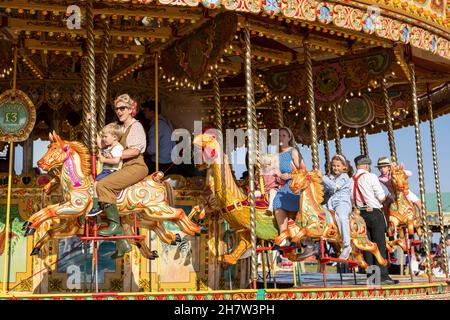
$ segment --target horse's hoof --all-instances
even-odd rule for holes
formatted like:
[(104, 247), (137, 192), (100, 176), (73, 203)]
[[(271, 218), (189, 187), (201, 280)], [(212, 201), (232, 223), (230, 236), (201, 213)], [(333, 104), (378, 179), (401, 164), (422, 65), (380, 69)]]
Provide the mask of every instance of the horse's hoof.
[(159, 255), (157, 251), (155, 250), (152, 251), (152, 256), (150, 257), (154, 258), (152, 259), (159, 258)]
[(182, 242), (182, 238), (181, 238), (180, 234), (175, 234), (175, 241), (178, 242)]
[(30, 254), (30, 256), (38, 255), (41, 249), (37, 247), (35, 247)]
[(30, 236), (34, 235), (34, 234), (36, 230), (37, 229), (27, 227), (25, 231), (25, 232), (24, 236), (27, 237), (25, 236)]
[(30, 221), (26, 221), (23, 223), (22, 230), (26, 230), (32, 223)]
[(201, 228), (201, 232), (200, 230), (201, 234), (207, 234), (208, 233), (208, 229), (206, 227), (202, 226)]

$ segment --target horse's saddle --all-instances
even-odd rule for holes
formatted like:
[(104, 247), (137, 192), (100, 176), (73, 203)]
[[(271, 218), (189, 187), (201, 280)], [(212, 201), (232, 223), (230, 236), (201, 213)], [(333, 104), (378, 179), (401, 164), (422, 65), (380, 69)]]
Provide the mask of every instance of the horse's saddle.
[[(250, 203), (248, 197), (242, 201), (236, 201), (232, 204), (227, 206), (226, 208), (222, 208), (223, 213), (227, 213), (234, 210), (242, 210), (242, 207), (249, 206), (250, 206)], [(268, 194), (255, 198), (255, 208), (258, 210), (267, 210), (269, 206), (268, 195)]]

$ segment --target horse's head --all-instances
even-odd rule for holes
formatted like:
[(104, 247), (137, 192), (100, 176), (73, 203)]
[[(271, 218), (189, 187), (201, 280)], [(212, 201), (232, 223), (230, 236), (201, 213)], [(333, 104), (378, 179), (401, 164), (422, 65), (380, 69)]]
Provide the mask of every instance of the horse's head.
[(300, 167), (301, 168), (297, 170), (297, 168), (292, 164), (291, 163), (292, 175), (292, 181), (290, 187), (291, 190), (296, 194), (297, 194), (302, 190), (306, 189), (310, 184), (311, 180), (311, 175), (306, 169), (306, 165), (302, 162)]
[(391, 170), (392, 184), (395, 189), (401, 191), (408, 192), (409, 189), (408, 178), (404, 168), (404, 165), (402, 163), (399, 168), (394, 162), (391, 166)]
[(67, 158), (69, 150), (69, 144), (60, 138), (53, 130), (53, 134), (49, 133), (50, 144), (47, 151), (43, 157), (37, 162), (38, 167), (42, 169), (47, 172), (54, 168), (62, 166)]
[(303, 190), (307, 189), (312, 183), (313, 187), (313, 192), (318, 203), (322, 203), (323, 197), (322, 179), (317, 169), (310, 172), (308, 172), (305, 165), (302, 160), (300, 167), (301, 168), (297, 170), (291, 163), (292, 173), (292, 181), (290, 187), (291, 190), (296, 194)]
[(219, 143), (216, 138), (216, 135), (211, 133), (203, 133), (195, 137), (193, 142), (194, 146), (197, 150), (196, 152), (201, 152), (203, 163), (195, 165), (199, 170), (203, 170), (207, 168), (210, 164), (218, 160), (219, 160), (222, 149)]

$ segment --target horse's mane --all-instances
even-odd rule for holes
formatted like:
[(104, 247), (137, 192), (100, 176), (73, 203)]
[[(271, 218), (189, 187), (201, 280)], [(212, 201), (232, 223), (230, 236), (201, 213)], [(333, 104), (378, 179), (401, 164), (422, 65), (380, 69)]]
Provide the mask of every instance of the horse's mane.
[(91, 175), (91, 168), (90, 155), (89, 151), (85, 145), (79, 142), (75, 141), (67, 141), (71, 149), (72, 149), (79, 154), (81, 163), (80, 162), (81, 168), (81, 169), (84, 175), (87, 176)]
[(398, 168), (397, 170), (393, 170), (392, 177), (396, 176), (396, 179), (392, 178), (391, 180), (392, 182), (392, 186), (395, 191), (398, 192), (399, 190), (395, 182), (397, 178), (398, 179), (402, 179), (403, 181), (404, 188), (403, 190), (406, 196), (407, 193), (408, 195), (409, 189), (409, 183), (406, 175), (402, 169), (400, 172), (401, 173), (397, 173)]
[(317, 202), (320, 204), (323, 202), (324, 196), (322, 181), (322, 180), (317, 173), (318, 172), (312, 171), (309, 173), (311, 178), (311, 182), (314, 186), (314, 190)]

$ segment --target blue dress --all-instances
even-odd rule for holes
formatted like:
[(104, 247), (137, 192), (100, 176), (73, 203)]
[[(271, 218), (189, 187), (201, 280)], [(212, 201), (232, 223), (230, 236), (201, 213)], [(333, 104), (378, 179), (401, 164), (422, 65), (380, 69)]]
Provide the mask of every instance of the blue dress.
[[(286, 211), (295, 212), (299, 211), (300, 199), (300, 193), (296, 195), (291, 191), (290, 186), (292, 182), (292, 179), (288, 179), (283, 187), (277, 193), (274, 199), (273, 204), (273, 210), (279, 209), (283, 209)], [(292, 154), (294, 147), (284, 152), (280, 153), (279, 158), (279, 164), (281, 173), (292, 173), (291, 163), (293, 163), (292, 158)]]

